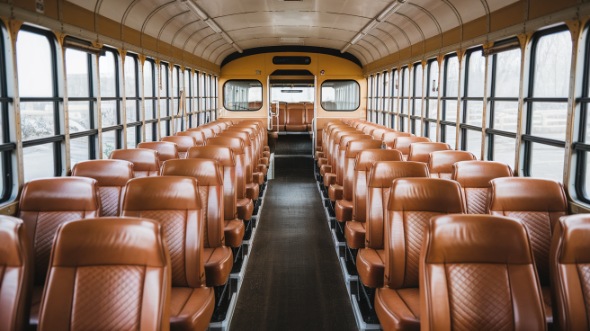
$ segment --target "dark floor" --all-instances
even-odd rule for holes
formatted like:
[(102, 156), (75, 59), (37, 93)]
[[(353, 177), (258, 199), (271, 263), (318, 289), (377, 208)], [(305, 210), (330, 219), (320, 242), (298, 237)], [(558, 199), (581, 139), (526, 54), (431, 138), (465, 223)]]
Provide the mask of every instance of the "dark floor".
[(308, 156), (296, 157), (291, 153), (311, 155), (311, 141), (308, 136), (280, 136), (274, 153), (281, 154), (292, 154), (288, 157), (275, 157), (275, 178), (269, 182), (255, 240), (231, 325), (229, 330), (356, 330), (356, 324), (325, 216), (320, 195), (317, 190), (313, 175), (313, 159)]

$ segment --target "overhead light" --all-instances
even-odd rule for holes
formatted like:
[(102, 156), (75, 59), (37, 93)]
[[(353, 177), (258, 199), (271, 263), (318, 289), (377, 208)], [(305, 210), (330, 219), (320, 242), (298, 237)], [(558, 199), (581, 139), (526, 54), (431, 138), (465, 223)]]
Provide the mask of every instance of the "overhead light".
[(382, 22), (387, 19), (390, 15), (394, 13), (400, 8), (402, 4), (406, 2), (406, 0), (395, 0), (384, 10), (377, 16), (376, 20), (380, 22)]
[(222, 31), (222, 30), (217, 24), (214, 20), (210, 19), (208, 19), (204, 21), (215, 33), (221, 33)]
[(350, 41), (350, 44), (354, 45), (355, 44), (361, 40), (364, 36), (366, 34), (364, 34), (360, 32)]
[(352, 45), (353, 44), (348, 43), (347, 44), (341, 51), (341, 53), (345, 53)]
[(198, 16), (204, 21), (208, 19), (209, 18), (207, 14), (195, 3), (191, 0), (179, 0), (179, 2), (183, 3)]

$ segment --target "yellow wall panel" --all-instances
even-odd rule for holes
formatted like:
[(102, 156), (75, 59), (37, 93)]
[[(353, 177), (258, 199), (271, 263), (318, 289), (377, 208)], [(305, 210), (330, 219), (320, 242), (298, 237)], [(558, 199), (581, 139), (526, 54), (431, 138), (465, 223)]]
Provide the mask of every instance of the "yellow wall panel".
[(424, 42), (419, 42), (413, 45), (412, 44), (411, 50), (412, 56), (418, 56), (422, 54), (424, 54)]
[(141, 35), (139, 31), (130, 28), (125, 26), (123, 26), (122, 33), (121, 37), (125, 42), (135, 46), (140, 47), (141, 45)]
[(461, 40), (461, 29), (462, 28), (458, 27), (443, 33), (443, 46), (448, 46), (456, 44), (460, 42)]
[(63, 0), (62, 5), (62, 18), (64, 22), (73, 25), (90, 31), (94, 31), (95, 27), (94, 22), (94, 13)]
[(121, 35), (120, 24), (114, 21), (98, 15), (97, 20), (97, 32), (103, 35), (116, 39), (120, 39)]
[(487, 33), (487, 28), (488, 22), (487, 17), (481, 17), (481, 18), (468, 22), (463, 25), (463, 40), (467, 40), (475, 38), (483, 35)]
[(519, 1), (509, 6), (502, 8), (497, 11), (490, 14), (490, 28), (491, 32), (500, 30), (517, 24), (523, 21), (525, 16), (527, 3), (524, 1)]
[(424, 41), (424, 51), (427, 52), (431, 52), (439, 49), (441, 45), (441, 36), (434, 36)]
[(555, 12), (578, 4), (578, 0), (561, 0), (557, 1), (553, 0), (529, 0), (529, 19), (539, 18), (540, 17), (551, 14)]
[(153, 50), (157, 51), (158, 49), (158, 43), (157, 39), (145, 34), (142, 34), (141, 39), (141, 46), (144, 48)]

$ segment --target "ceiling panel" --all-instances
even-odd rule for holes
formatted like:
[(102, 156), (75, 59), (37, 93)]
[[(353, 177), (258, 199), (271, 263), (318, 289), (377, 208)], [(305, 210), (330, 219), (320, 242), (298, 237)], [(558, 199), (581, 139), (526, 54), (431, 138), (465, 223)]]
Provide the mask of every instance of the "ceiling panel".
[[(385, 9), (397, 0), (312, 0), (293, 1), (271, 0), (66, 0), (90, 11), (98, 10), (98, 14), (176, 46), (219, 65), (224, 57), (236, 50), (229, 43), (207, 25), (197, 13), (190, 11), (185, 1), (191, 1), (199, 7), (242, 49), (293, 44), (333, 48), (339, 50), (343, 48), (361, 31)], [(377, 24), (355, 45), (351, 45), (348, 50), (364, 64), (374, 61), (453, 28), (511, 4), (519, 0), (408, 0), (383, 22)]]

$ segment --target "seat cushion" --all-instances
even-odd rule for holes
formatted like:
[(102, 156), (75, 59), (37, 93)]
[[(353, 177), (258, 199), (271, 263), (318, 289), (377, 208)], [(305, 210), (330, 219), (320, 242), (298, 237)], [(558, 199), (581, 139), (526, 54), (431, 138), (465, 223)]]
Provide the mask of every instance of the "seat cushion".
[(224, 246), (212, 248), (203, 248), (203, 258), (205, 262), (206, 284), (209, 287), (219, 286), (225, 284), (229, 278), (230, 273), (233, 266), (233, 255), (230, 247)]
[(357, 269), (360, 280), (366, 286), (372, 288), (378, 288), (383, 286), (384, 282), (384, 249), (377, 250), (369, 248), (363, 248), (358, 251), (356, 262)]
[(320, 168), (320, 172), (321, 176), (324, 176), (326, 173), (330, 173), (332, 170), (332, 166), (327, 164), (327, 159), (319, 159), (318, 161), (318, 165)]
[(172, 287), (170, 303), (170, 329), (175, 331), (194, 330), (207, 330), (215, 307), (215, 300), (213, 288), (204, 287), (198, 288)]
[(342, 200), (337, 200), (335, 206), (335, 217), (337, 221), (342, 222), (347, 222), (352, 220), (353, 206), (353, 205), (352, 201), (341, 199)]
[(345, 227), (345, 236), (348, 247), (354, 249), (359, 249), (365, 247), (365, 237), (366, 231), (364, 222), (351, 221), (347, 221)]
[(239, 219), (235, 219), (233, 220), (225, 220), (224, 223), (225, 223), (224, 227), (225, 243), (226, 246), (237, 248), (237, 247), (241, 246), (242, 242), (245, 232), (245, 227), (243, 221)]
[(253, 209), (253, 203), (251, 199), (247, 198), (243, 198), (241, 199), (237, 199), (237, 206), (238, 218), (239, 218), (245, 221), (249, 221), (252, 217)]
[(329, 189), (331, 185), (336, 184), (336, 175), (335, 173), (327, 172), (323, 174), (323, 183), (325, 188), (328, 189)]
[(396, 290), (388, 288), (380, 288), (376, 290), (375, 301), (375, 309), (383, 330), (403, 330), (420, 331), (420, 297), (418, 288), (409, 288)]
[(258, 200), (259, 194), (259, 185), (256, 181), (256, 183), (250, 183), (246, 185), (246, 197), (254, 201)]
[(329, 199), (333, 202), (334, 202), (343, 198), (343, 189), (342, 185), (336, 184), (332, 184), (331, 186), (330, 184), (328, 191)]

